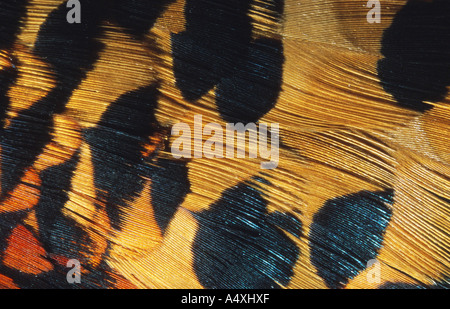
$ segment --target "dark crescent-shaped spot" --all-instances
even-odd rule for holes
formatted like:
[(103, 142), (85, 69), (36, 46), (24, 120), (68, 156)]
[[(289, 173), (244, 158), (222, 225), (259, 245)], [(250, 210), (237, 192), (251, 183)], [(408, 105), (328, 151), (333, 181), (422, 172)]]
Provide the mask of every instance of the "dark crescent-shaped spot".
[(194, 269), (200, 282), (205, 288), (216, 289), (268, 289), (279, 288), (288, 284), (293, 274), (293, 268), (300, 252), (296, 245), (275, 223), (290, 221), (287, 229), (298, 236), (302, 224), (297, 220), (297, 227), (293, 226), (291, 219), (280, 220), (281, 214), (276, 215), (273, 219), (267, 212), (267, 202), (261, 193), (261, 189), (257, 184), (251, 185), (249, 183), (243, 182), (223, 192), (222, 197), (207, 210), (195, 215), (198, 220), (199, 228), (193, 244), (194, 264)]
[(447, 88), (450, 84), (450, 2), (446, 0), (437, 0), (433, 1), (410, 1), (396, 14), (390, 27), (386, 29), (383, 35), (381, 52), (385, 57), (378, 62), (378, 74), (385, 91), (391, 94), (401, 106), (417, 111), (423, 112), (433, 107), (425, 101), (436, 102), (442, 101), (448, 92)]
[(77, 164), (79, 160), (79, 156), (77, 152), (70, 160), (60, 165), (49, 167), (41, 173), (42, 182), (40, 199), (35, 208), (37, 221), (39, 225), (40, 240), (47, 252), (58, 255), (76, 258), (82, 250), (84, 240), (87, 236), (86, 232), (72, 220), (66, 218), (63, 212), (64, 206), (69, 199), (68, 194), (71, 188), (71, 180)]
[(143, 177), (149, 175), (149, 165), (145, 162), (142, 154), (143, 146), (149, 137), (153, 135), (158, 129), (158, 124), (154, 114), (159, 93), (157, 83), (126, 93), (113, 102), (104, 113), (96, 127), (85, 130), (84, 136), (91, 148), (94, 173), (94, 181), (97, 192), (97, 198), (106, 203), (106, 210), (112, 225), (117, 230), (121, 230), (122, 217), (127, 205), (126, 201), (131, 201), (142, 191), (145, 181)]
[(186, 162), (168, 160), (166, 159), (158, 159), (152, 168), (151, 177), (151, 194), (152, 204), (154, 211), (155, 219), (160, 229), (164, 232), (177, 210), (184, 200), (186, 196), (190, 191), (190, 185), (188, 177), (188, 168)]
[(391, 216), (391, 209), (385, 204), (393, 204), (393, 190), (376, 192), (364, 191), (328, 200), (318, 212), (314, 215), (309, 236), (311, 251), (311, 262), (316, 268), (319, 276), (321, 276), (329, 288), (341, 288), (360, 272), (366, 268), (369, 261), (375, 259), (383, 241), (384, 233), (389, 223)]
[(245, 123), (256, 122), (274, 107), (281, 91), (283, 66), (284, 61), (282, 41), (277, 39), (258, 39), (249, 45), (248, 59), (239, 66), (236, 69), (230, 77), (223, 78), (217, 86), (216, 95), (216, 103), (222, 118), (226, 121), (232, 123)]

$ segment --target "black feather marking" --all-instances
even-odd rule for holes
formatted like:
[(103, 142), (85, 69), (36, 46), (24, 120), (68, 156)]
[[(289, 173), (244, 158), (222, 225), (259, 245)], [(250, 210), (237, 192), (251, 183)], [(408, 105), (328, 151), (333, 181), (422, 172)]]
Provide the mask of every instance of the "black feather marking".
[(391, 217), (391, 209), (385, 204), (393, 204), (393, 190), (377, 192), (364, 191), (328, 200), (324, 205), (314, 216), (310, 232), (311, 262), (317, 269), (318, 273), (324, 280), (327, 286), (331, 288), (341, 288), (352, 278), (367, 267), (367, 263), (376, 257), (383, 240), (384, 232), (388, 225)]
[(280, 39), (259, 39), (250, 44), (247, 60), (240, 65), (230, 77), (224, 78), (217, 84), (216, 97), (216, 102), (220, 113), (223, 119), (228, 122), (235, 123), (241, 122), (245, 123), (256, 122), (274, 107), (279, 95), (281, 91), (283, 66), (284, 61), (283, 50), (283, 45)]
[(160, 158), (152, 168), (151, 177), (151, 191), (152, 203), (154, 211), (155, 219), (162, 232), (164, 232), (174, 215), (179, 206), (181, 205), (188, 193), (190, 193), (190, 185), (188, 177), (188, 170), (186, 162), (161, 159)]
[[(172, 36), (172, 46), (176, 84), (181, 91), (185, 99), (192, 101), (197, 100), (217, 85), (217, 105), (222, 118), (230, 122), (255, 122), (273, 108), (281, 90), (283, 65), (284, 61), (282, 41), (277, 39), (259, 39), (252, 41), (252, 21), (249, 15), (251, 1), (247, 0), (217, 0), (199, 1), (187, 0), (185, 9), (186, 19), (186, 31)], [(272, 10), (275, 19), (280, 19), (284, 8), (284, 1), (267, 1), (266, 8)]]
[(66, 257), (70, 259), (80, 259), (80, 252), (86, 252), (86, 246), (89, 242), (87, 233), (72, 219), (66, 217), (63, 213), (63, 209), (69, 198), (68, 194), (71, 188), (71, 180), (74, 172), (79, 161), (79, 155), (77, 152), (70, 160), (57, 166), (53, 166), (48, 168), (41, 173), (41, 179), (42, 181), (40, 198), (38, 203), (35, 207), (37, 221), (39, 225), (40, 237), (43, 246), (48, 253)]
[(49, 92), (47, 96), (40, 100), (11, 120), (10, 126), (3, 132), (2, 145), (2, 160), (1, 164), (2, 192), (4, 194), (13, 190), (20, 180), (26, 167), (31, 165), (47, 143), (51, 140), (51, 132), (53, 125), (53, 117), (55, 113), (62, 112), (72, 93), (86, 75), (87, 71), (91, 70), (103, 45), (98, 41), (98, 37), (101, 32), (101, 22), (104, 10), (103, 1), (84, 0), (81, 7), (83, 19), (81, 24), (68, 24), (66, 18), (67, 10), (65, 2), (49, 14), (48, 18), (40, 28), (34, 50), (36, 54), (50, 64), (57, 79), (57, 86)]
[(299, 249), (291, 239), (278, 227), (267, 212), (267, 202), (261, 193), (257, 185), (252, 186), (247, 183), (241, 183), (236, 186), (225, 191), (220, 199), (210, 206), (209, 210), (196, 214), (199, 224), (199, 229), (195, 238), (193, 247), (194, 259), (194, 268), (199, 281), (205, 288), (232, 289), (248, 288), (259, 289), (272, 289), (288, 284), (293, 273), (293, 267), (299, 255)]
[(409, 1), (396, 15), (390, 27), (384, 31), (381, 53), (386, 57), (378, 62), (378, 74), (385, 91), (391, 94), (400, 105), (413, 110), (423, 112), (433, 107), (424, 101), (438, 102), (444, 99), (448, 91), (446, 87), (450, 85), (450, 2), (446, 0), (436, 0), (431, 2), (421, 1)]
[(132, 201), (142, 191), (145, 181), (143, 176), (149, 176), (149, 168), (142, 157), (143, 146), (146, 142), (148, 137), (153, 135), (159, 127), (154, 114), (154, 110), (157, 104), (157, 98), (159, 94), (158, 85), (151, 85), (126, 93), (109, 106), (96, 127), (85, 131), (84, 136), (91, 148), (94, 171), (94, 180), (98, 198), (106, 203), (106, 209), (113, 228), (120, 230), (123, 212), (127, 206), (126, 201)]

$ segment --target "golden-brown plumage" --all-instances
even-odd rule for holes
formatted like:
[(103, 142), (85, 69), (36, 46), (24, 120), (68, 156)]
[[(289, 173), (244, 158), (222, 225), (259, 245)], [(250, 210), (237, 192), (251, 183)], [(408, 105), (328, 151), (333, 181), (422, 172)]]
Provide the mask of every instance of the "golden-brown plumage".
[[(261, 224), (272, 224), (270, 215), (279, 212), (293, 217), (301, 231), (300, 236), (276, 225), (276, 232), (298, 250), (287, 281), (281, 281), (267, 269), (266, 277), (274, 276), (273, 285), (288, 288), (330, 288), (312, 259), (312, 227), (316, 215), (328, 201), (360, 192), (394, 192), (392, 203), (383, 203), (392, 214), (381, 237), (382, 243), (376, 255), (380, 265), (380, 282), (367, 281), (372, 269), (363, 267), (339, 286), (352, 289), (381, 287), (389, 283), (431, 286), (437, 283), (448, 286), (450, 273), (449, 228), (450, 205), (449, 94), (440, 102), (427, 102), (435, 108), (422, 112), (403, 107), (382, 87), (376, 65), (384, 57), (381, 51), (383, 34), (408, 1), (382, 1), (382, 23), (369, 24), (366, 19), (368, 9), (361, 0), (284, 0), (284, 13), (277, 17), (271, 9), (269, 0), (253, 0), (249, 13), (252, 27), (251, 40), (278, 40), (282, 42), (284, 58), (281, 91), (273, 107), (260, 118), (259, 123), (280, 123), (280, 155), (278, 167), (272, 170), (261, 170), (261, 159), (218, 159), (196, 158), (176, 161), (169, 151), (176, 136), (170, 136), (170, 128), (181, 121), (194, 128), (194, 115), (203, 115), (203, 125), (216, 122), (225, 128), (226, 123), (216, 105), (217, 84), (195, 101), (186, 99), (178, 85), (174, 70), (173, 36), (186, 31), (185, 0), (168, 2), (152, 27), (141, 36), (135, 35), (113, 18), (105, 17), (101, 21), (96, 39), (103, 45), (91, 69), (84, 70), (85, 75), (75, 87), (63, 108), (53, 111), (49, 138), (13, 190), (2, 195), (0, 214), (19, 213), (4, 220), (17, 226), (13, 231), (1, 231), (5, 235), (0, 284), (4, 288), (16, 287), (14, 269), (37, 276), (53, 270), (56, 279), (45, 282), (44, 286), (77, 287), (65, 284), (65, 273), (60, 273), (68, 259), (80, 259), (83, 278), (91, 273), (101, 273), (107, 278), (100, 282), (88, 279), (87, 287), (136, 288), (199, 288), (208, 287), (200, 277), (196, 254), (226, 264), (213, 249), (198, 249), (199, 229), (208, 225), (206, 217), (227, 191), (244, 183), (260, 192), (267, 205)], [(35, 47), (42, 27), (50, 13), (66, 2), (59, 0), (30, 0), (12, 48), (0, 49), (0, 71), (13, 70), (17, 75), (8, 86), (6, 96), (9, 100), (2, 130), (59, 86), (60, 75), (48, 60), (40, 57)], [(153, 107), (154, 120), (147, 119), (151, 129), (143, 141), (117, 124), (104, 120), (114, 102), (133, 100), (123, 95), (147, 87), (157, 87), (156, 103)], [(185, 189), (168, 185), (164, 192), (151, 189), (155, 180), (175, 183), (184, 181), (184, 167), (189, 188), (163, 227), (155, 214), (155, 201), (166, 200)], [(117, 133), (139, 139), (139, 162), (131, 164), (132, 146), (125, 144), (116, 157), (110, 156), (117, 146), (97, 144), (98, 137), (109, 124)], [(162, 174), (137, 174), (139, 188), (121, 198), (113, 190), (127, 189), (127, 173), (141, 173), (142, 168), (162, 168)], [(105, 170), (117, 164), (116, 174), (122, 174), (124, 178), (95, 180), (101, 172), (93, 166), (110, 160)], [(46, 191), (47, 205), (56, 205), (64, 196), (58, 219), (52, 220), (52, 209), (45, 210), (40, 198)], [(176, 162), (180, 168), (165, 180), (166, 162)], [(109, 207), (120, 209), (119, 229), (115, 227)], [(231, 228), (215, 217), (217, 230)], [(135, 110), (118, 109), (110, 112), (112, 116)], [(347, 258), (359, 258), (350, 245)], [(58, 237), (71, 244), (59, 247)], [(68, 187), (59, 191), (58, 183), (67, 183)], [(274, 255), (274, 268), (282, 258)], [(227, 261), (232, 265), (240, 265), (238, 261)], [(62, 251), (74, 256), (61, 256)]]

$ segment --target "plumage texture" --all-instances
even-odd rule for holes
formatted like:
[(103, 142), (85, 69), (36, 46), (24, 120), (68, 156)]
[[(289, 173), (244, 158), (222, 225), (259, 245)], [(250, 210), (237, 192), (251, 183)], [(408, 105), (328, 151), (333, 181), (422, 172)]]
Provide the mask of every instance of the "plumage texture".
[[(450, 3), (446, 0), (403, 0), (381, 1), (381, 23), (368, 23), (366, 0), (141, 0), (125, 1), (81, 0), (81, 23), (68, 24), (66, 0), (0, 0), (0, 286), (4, 288), (292, 288), (448, 288), (450, 284), (450, 93)], [(262, 158), (207, 158), (175, 159), (170, 150), (176, 137), (170, 133), (173, 126), (182, 122), (193, 128), (195, 116), (202, 114), (203, 124), (252, 123), (279, 123), (280, 146), (278, 168), (261, 170)], [(67, 261), (80, 261), (82, 283), (69, 283)], [(367, 264), (373, 260), (379, 261), (379, 280), (368, 280), (374, 270)], [(203, 143), (211, 137), (203, 135)]]

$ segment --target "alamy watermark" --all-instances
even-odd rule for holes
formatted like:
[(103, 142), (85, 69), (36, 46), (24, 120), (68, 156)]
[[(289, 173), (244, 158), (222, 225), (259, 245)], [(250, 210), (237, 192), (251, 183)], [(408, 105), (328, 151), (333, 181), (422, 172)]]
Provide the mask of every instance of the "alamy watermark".
[(381, 264), (378, 260), (374, 259), (368, 261), (366, 269), (367, 268), (368, 269), (366, 278), (368, 283), (371, 284), (375, 284), (373, 283), (380, 284), (381, 282)]
[(67, 8), (71, 8), (68, 12), (66, 16), (66, 18), (67, 22), (71, 24), (76, 23), (81, 23), (81, 2), (80, 4), (79, 0), (68, 0), (66, 6)]
[[(172, 136), (178, 136), (172, 144), (171, 150), (173, 157), (177, 159), (184, 158), (207, 158), (211, 159), (216, 158), (238, 158), (242, 159), (247, 158), (260, 158), (269, 162), (261, 162), (261, 169), (273, 169), (277, 168), (279, 161), (279, 124), (273, 123), (269, 126), (265, 123), (249, 123), (245, 125), (242, 123), (229, 123), (224, 127), (217, 123), (208, 123), (203, 127), (202, 115), (194, 115), (194, 128), (185, 123), (177, 123), (172, 128)], [(210, 137), (204, 142), (204, 136)]]
[(76, 259), (72, 259), (68, 261), (67, 262), (66, 267), (72, 269), (68, 271), (68, 272), (66, 276), (67, 282), (71, 284), (76, 284), (74, 283), (80, 284), (81, 282), (81, 263)]
[(369, 23), (381, 23), (381, 4), (379, 0), (369, 0), (366, 5), (367, 8), (371, 8), (371, 9), (367, 14), (366, 16), (368, 24)]

